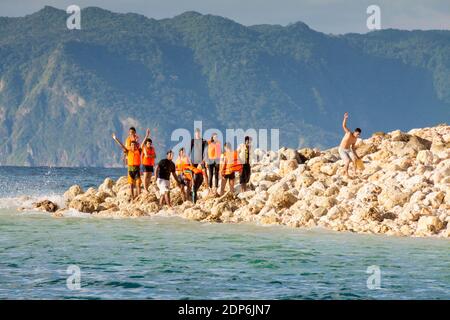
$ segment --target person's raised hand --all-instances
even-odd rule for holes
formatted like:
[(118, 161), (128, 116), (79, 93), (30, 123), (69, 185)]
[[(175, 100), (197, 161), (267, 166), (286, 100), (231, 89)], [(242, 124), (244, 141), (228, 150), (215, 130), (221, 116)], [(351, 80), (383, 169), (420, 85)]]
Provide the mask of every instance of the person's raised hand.
[(147, 128), (146, 133), (147, 136), (150, 136), (150, 130), (151, 129)]
[(112, 133), (112, 137), (115, 141), (117, 138), (115, 133)]
[(344, 115), (344, 119), (348, 119), (349, 115), (348, 112), (345, 112)]

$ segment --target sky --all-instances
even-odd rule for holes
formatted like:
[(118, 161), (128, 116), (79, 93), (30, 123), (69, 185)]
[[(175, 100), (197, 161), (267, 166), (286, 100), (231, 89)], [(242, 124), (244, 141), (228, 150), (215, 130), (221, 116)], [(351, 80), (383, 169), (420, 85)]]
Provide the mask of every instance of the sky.
[(117, 12), (125, 13), (129, 12), (138, 13), (156, 19), (169, 18), (187, 11), (195, 11), (205, 14), (212, 14), (226, 17), (244, 25), (265, 24), (278, 24), (285, 25), (296, 22), (301, 21), (307, 24), (313, 29), (327, 33), (339, 34), (352, 32), (363, 33), (368, 32), (366, 21), (369, 16), (366, 12), (368, 6), (374, 4), (379, 6), (381, 11), (381, 29), (393, 28), (409, 30), (418, 29), (426, 30), (433, 29), (443, 29), (450, 30), (450, 0), (102, 0), (0, 0), (0, 16), (23, 16), (35, 12), (48, 5), (62, 9), (66, 9), (69, 5), (76, 4), (82, 8), (94, 6)]

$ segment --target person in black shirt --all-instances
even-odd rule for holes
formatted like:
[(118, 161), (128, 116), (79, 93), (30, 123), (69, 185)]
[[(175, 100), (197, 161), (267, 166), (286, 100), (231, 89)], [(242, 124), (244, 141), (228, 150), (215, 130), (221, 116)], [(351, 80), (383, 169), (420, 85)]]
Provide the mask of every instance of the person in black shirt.
[(176, 182), (178, 186), (180, 186), (180, 182), (175, 172), (175, 165), (173, 161), (172, 162), (173, 157), (173, 153), (170, 149), (167, 153), (166, 159), (162, 159), (158, 164), (155, 175), (157, 178), (157, 185), (160, 191), (161, 196), (160, 199), (160, 204), (162, 207), (165, 203), (171, 208), (170, 197), (170, 175), (172, 175)]
[(246, 136), (243, 144), (238, 147), (239, 158), (242, 165), (242, 171), (240, 174), (240, 180), (241, 188), (242, 192), (246, 192), (251, 175), (251, 164), (253, 157), (253, 149), (251, 144), (252, 140), (250, 136)]
[[(208, 142), (201, 137), (201, 132), (199, 128), (196, 128), (194, 134), (194, 139), (191, 139), (190, 155), (192, 166), (196, 167), (200, 164), (201, 164), (203, 169), (205, 169), (206, 168), (205, 164), (205, 160), (207, 156), (207, 152)], [(208, 177), (206, 174), (206, 179), (207, 181)]]

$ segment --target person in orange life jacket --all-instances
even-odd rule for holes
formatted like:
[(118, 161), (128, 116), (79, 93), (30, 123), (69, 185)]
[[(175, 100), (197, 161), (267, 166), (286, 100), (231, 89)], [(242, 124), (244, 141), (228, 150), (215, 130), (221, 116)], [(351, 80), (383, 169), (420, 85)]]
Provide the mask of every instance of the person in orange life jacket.
[[(129, 129), (129, 133), (127, 138), (125, 141), (125, 146), (130, 149), (132, 141), (136, 141), (138, 144), (139, 146), (139, 137), (136, 133), (136, 131), (135, 127), (130, 127)], [(127, 154), (128, 153), (124, 152), (124, 158), (123, 156), (124, 162), (126, 165), (127, 163)]]
[(228, 142), (224, 144), (224, 148), (225, 152), (222, 154), (221, 159), (220, 171), (222, 178), (220, 195), (224, 195), (225, 187), (228, 180), (230, 189), (230, 193), (233, 194), (234, 192), (235, 173), (242, 171), (242, 165), (239, 161), (237, 151), (233, 151), (231, 148), (231, 144)]
[(200, 163), (204, 169), (205, 167), (205, 161), (207, 154), (206, 155), (207, 149), (207, 141), (201, 138), (201, 132), (199, 128), (196, 128), (194, 134), (194, 139), (191, 139), (190, 156), (191, 162), (196, 168)]
[(247, 191), (247, 185), (249, 182), (251, 174), (251, 164), (253, 160), (253, 148), (251, 143), (252, 141), (251, 137), (246, 136), (243, 144), (239, 145), (238, 150), (239, 160), (242, 165), (242, 171), (240, 174), (240, 183), (242, 192)]
[[(206, 163), (209, 172), (208, 173), (209, 179), (208, 184), (210, 193), (213, 193), (217, 195), (217, 191), (219, 179), (220, 160), (221, 152), (221, 145), (217, 138), (217, 133), (213, 133), (210, 140), (208, 141), (208, 145)], [(215, 179), (214, 184), (214, 188), (213, 185), (213, 178)]]
[[(130, 184), (130, 188), (131, 198), (134, 199), (140, 194), (140, 187), (141, 183), (140, 176), (141, 152), (141, 150), (137, 142), (138, 141), (134, 141), (130, 142), (130, 146), (127, 147), (121, 143), (113, 132), (112, 137), (122, 148), (127, 155), (128, 175), (128, 183)], [(145, 138), (147, 140), (147, 134)]]
[(185, 178), (191, 182), (192, 196), (192, 202), (195, 204), (197, 200), (197, 193), (204, 180), (203, 176), (206, 176), (206, 170), (207, 169), (203, 168), (200, 164), (196, 167), (192, 165), (188, 165), (185, 169)]
[[(154, 171), (154, 167), (156, 155), (155, 150), (152, 144), (152, 139), (148, 138), (147, 139), (146, 138), (141, 146), (142, 152), (142, 160), (144, 176), (144, 191), (147, 192), (151, 181), (151, 177)], [(150, 134), (149, 129), (148, 131), (148, 137)]]
[(186, 179), (185, 171), (187, 167), (187, 166), (191, 165), (191, 163), (189, 157), (185, 154), (185, 150), (182, 146), (182, 148), (180, 148), (178, 157), (175, 163), (176, 170), (176, 174), (180, 183), (180, 188), (183, 200), (184, 201), (186, 201), (191, 190), (191, 181), (188, 179)]

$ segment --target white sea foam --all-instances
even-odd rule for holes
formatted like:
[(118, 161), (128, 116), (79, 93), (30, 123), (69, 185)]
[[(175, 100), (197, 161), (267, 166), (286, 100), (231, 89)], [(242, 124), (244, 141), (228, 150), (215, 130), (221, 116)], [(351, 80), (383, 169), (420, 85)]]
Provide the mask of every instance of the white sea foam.
[(30, 210), (34, 208), (33, 204), (40, 201), (46, 200), (46, 199), (51, 201), (58, 205), (61, 209), (65, 207), (64, 199), (62, 195), (56, 194), (48, 194), (50, 195), (32, 196), (28, 196), (6, 197), (0, 198), (0, 209), (15, 209), (20, 208), (24, 210)]
[(81, 218), (89, 218), (93, 216), (89, 213), (84, 213), (72, 208), (67, 209), (69, 210), (64, 211), (64, 217)]

